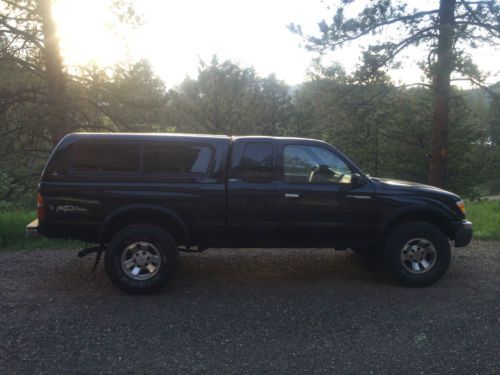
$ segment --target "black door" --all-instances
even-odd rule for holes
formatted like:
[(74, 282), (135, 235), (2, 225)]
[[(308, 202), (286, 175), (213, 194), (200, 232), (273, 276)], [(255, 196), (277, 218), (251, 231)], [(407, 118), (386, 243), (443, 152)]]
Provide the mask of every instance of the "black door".
[(260, 246), (268, 246), (274, 244), (277, 213), (275, 170), (275, 146), (272, 140), (260, 140), (256, 138), (242, 138), (236, 140), (233, 146), (231, 168), (228, 181), (228, 227), (227, 235), (228, 243), (232, 246), (243, 246), (247, 247)]
[(375, 233), (375, 218), (373, 186), (367, 182), (362, 186), (351, 184), (352, 169), (347, 160), (323, 143), (315, 143), (311, 142), (302, 144), (280, 144), (279, 148), (281, 177), (277, 184), (279, 208), (279, 219), (280, 225), (277, 231), (277, 236), (282, 246), (305, 246), (348, 247), (360, 246), (373, 240)]

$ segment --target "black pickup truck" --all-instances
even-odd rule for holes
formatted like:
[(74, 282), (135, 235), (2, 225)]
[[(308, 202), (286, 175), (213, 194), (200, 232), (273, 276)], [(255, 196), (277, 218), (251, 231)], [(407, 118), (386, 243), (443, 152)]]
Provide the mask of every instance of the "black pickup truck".
[(327, 143), (312, 139), (250, 136), (241, 137), (170, 134), (118, 134), (76, 133), (65, 136), (52, 153), (42, 174), (38, 195), (38, 219), (27, 227), (28, 232), (35, 232), (50, 238), (72, 238), (99, 245), (79, 252), (81, 256), (97, 251), (96, 263), (103, 252), (107, 274), (117, 286), (131, 293), (142, 293), (156, 290), (165, 285), (174, 273), (178, 251), (202, 251), (210, 247), (282, 247), (350, 249), (381, 260), (391, 276), (406, 286), (426, 286), (438, 280), (446, 271), (450, 262), (450, 240), (457, 247), (466, 246), (472, 238), (472, 224), (465, 220), (464, 202), (455, 194), (429, 186), (400, 181), (368, 177), (342, 153)]

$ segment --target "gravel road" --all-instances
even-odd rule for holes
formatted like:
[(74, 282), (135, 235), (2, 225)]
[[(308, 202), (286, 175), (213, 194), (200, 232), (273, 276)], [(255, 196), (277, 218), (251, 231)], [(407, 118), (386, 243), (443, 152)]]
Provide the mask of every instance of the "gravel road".
[(107, 279), (102, 265), (91, 274), (92, 258), (78, 259), (75, 251), (0, 252), (0, 370), (3, 374), (18, 373), (254, 373), (388, 373), (427, 374), (431, 373), (500, 374), (500, 243), (475, 241), (468, 248), (455, 250), (450, 270), (444, 279), (432, 287), (421, 289), (399, 287), (386, 278), (381, 271), (367, 271), (362, 260), (353, 253), (328, 250), (211, 250), (201, 254), (184, 254), (175, 278), (164, 291), (156, 295), (132, 296), (115, 289)]

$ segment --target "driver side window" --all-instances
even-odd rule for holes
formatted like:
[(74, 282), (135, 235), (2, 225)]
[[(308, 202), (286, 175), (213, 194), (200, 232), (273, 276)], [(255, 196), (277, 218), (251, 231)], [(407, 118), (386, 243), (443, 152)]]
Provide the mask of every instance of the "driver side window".
[(321, 147), (301, 145), (290, 145), (285, 147), (284, 152), (284, 181), (291, 183), (316, 183), (349, 184), (351, 181), (351, 171), (347, 165), (336, 155), (332, 152)]

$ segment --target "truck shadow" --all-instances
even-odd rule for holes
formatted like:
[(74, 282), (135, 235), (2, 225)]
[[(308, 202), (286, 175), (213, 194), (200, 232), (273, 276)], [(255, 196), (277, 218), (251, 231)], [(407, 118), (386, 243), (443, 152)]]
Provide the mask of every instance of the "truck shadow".
[[(315, 283), (327, 285), (331, 288), (367, 287), (371, 289), (377, 286), (394, 286), (378, 267), (373, 270), (368, 270), (365, 259), (350, 251), (335, 251), (331, 249), (211, 249), (202, 253), (180, 253), (177, 269), (174, 277), (162, 293), (173, 294), (182, 293), (188, 290), (198, 291), (212, 289), (222, 290), (227, 289), (243, 291), (257, 288), (276, 289), (292, 286), (296, 288), (307, 287)], [(107, 277), (102, 262), (92, 274), (90, 271), (94, 261), (93, 256), (81, 259), (71, 257), (58, 267), (57, 273), (59, 277), (51, 282), (51, 288), (76, 291), (84, 288), (91, 292), (116, 290)]]
[(373, 282), (387, 284), (387, 280), (379, 269), (369, 270), (365, 259), (350, 251), (344, 251), (338, 252), (331, 249), (213, 249), (200, 254), (181, 254), (177, 273), (171, 283), (178, 285), (196, 283), (218, 283), (222, 282), (234, 285), (264, 284), (269, 286), (292, 282), (296, 284), (326, 281), (343, 284), (347, 282), (369, 283)]

